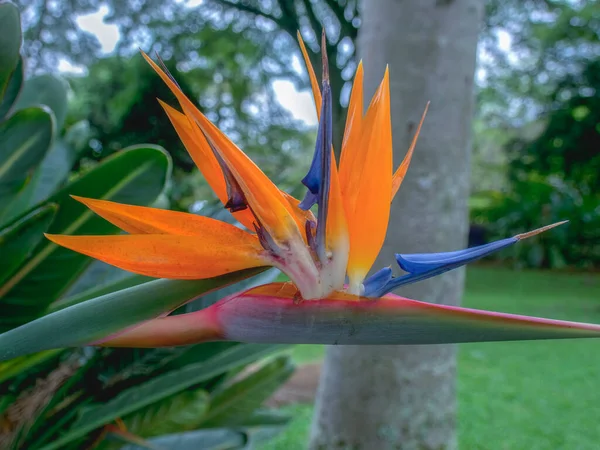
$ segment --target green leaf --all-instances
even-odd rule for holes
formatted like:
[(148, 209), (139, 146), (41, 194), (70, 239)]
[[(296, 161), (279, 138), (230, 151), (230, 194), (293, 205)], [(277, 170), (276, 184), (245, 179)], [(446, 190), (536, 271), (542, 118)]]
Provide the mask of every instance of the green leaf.
[[(217, 354), (239, 345), (237, 342), (221, 341), (219, 342), (213, 342), (203, 343), (182, 347), (183, 351), (175, 358), (168, 363), (167, 368), (169, 370), (179, 369), (199, 361), (213, 357)], [(221, 288), (218, 292), (223, 291)]]
[(287, 424), (291, 419), (289, 415), (275, 410), (256, 410), (249, 416), (244, 419), (240, 424), (240, 426), (247, 427), (270, 426), (282, 426)]
[(11, 110), (18, 96), (22, 86), (24, 78), (24, 69), (22, 56), (21, 58), (20, 56), (16, 69), (12, 72), (4, 93), (4, 97), (0, 97), (0, 120), (2, 120)]
[[(45, 316), (4, 333), (0, 335), (0, 361), (47, 349), (85, 345), (122, 330), (130, 326), (156, 317), (179, 306), (184, 303), (205, 293), (258, 273), (261, 269), (251, 269), (204, 280), (173, 280), (161, 279), (102, 296), (61, 310)], [(41, 293), (35, 300), (42, 302), (44, 298)]]
[(53, 219), (57, 209), (56, 205), (50, 204), (33, 211), (16, 222), (5, 228), (0, 230), (0, 266), (0, 285), (14, 273), (18, 268), (31, 254), (33, 250), (39, 243), (44, 238), (43, 234), (47, 229)]
[(31, 368), (52, 358), (53, 358), (63, 351), (62, 349), (54, 349), (52, 350), (48, 350), (30, 355), (22, 356), (13, 360), (0, 363), (0, 384), (20, 374), (26, 373)]
[(188, 391), (186, 390), (141, 409), (123, 418), (125, 424), (128, 431), (143, 437), (152, 437), (166, 434), (194, 430), (202, 420), (209, 407), (209, 394), (203, 390)]
[(0, 223), (8, 221), (6, 208), (9, 203), (23, 187), (50, 147), (52, 140), (53, 119), (50, 111), (44, 108), (34, 107), (19, 111), (0, 124)]
[(255, 372), (229, 386), (211, 399), (209, 411), (200, 425), (203, 428), (240, 425), (257, 409), (267, 400), (282, 383), (289, 378), (294, 371), (294, 367), (289, 356), (280, 356), (265, 365)]
[(16, 6), (12, 3), (4, 2), (0, 4), (0, 30), (2, 30), (0, 34), (0, 98), (3, 96), (9, 80), (18, 63), (21, 43), (21, 34), (20, 15)]
[(11, 216), (16, 216), (42, 202), (52, 195), (58, 187), (66, 181), (77, 158), (77, 149), (82, 147), (81, 140), (86, 138), (89, 134), (89, 128), (87, 122), (82, 121), (75, 124), (66, 132), (64, 136), (55, 140), (54, 144), (47, 153), (25, 188), (21, 192), (11, 211)]
[[(149, 205), (161, 192), (170, 173), (171, 164), (170, 159), (162, 148), (150, 145), (133, 147), (122, 151), (110, 157), (51, 197), (49, 201), (59, 205), (59, 209), (48, 231), (55, 234), (113, 234), (119, 232), (118, 228), (96, 215), (82, 204), (72, 199), (69, 195), (76, 195), (138, 205)], [(43, 241), (32, 258), (24, 265), (0, 287), (0, 331), (9, 329), (27, 322), (43, 314), (51, 303), (57, 299), (76, 279), (92, 259), (85, 256), (58, 246), (48, 241)]]
[[(169, 450), (173, 449), (182, 450), (225, 450), (244, 449), (249, 440), (247, 434), (241, 430), (221, 429), (212, 429), (208, 430), (200, 430), (189, 432), (172, 434), (149, 439), (149, 443), (162, 450)], [(120, 450), (143, 450), (146, 448), (138, 445), (127, 445)]]
[(124, 289), (142, 284), (154, 280), (150, 277), (134, 274), (133, 275), (120, 279), (87, 289), (71, 296), (61, 299), (49, 306), (49, 312), (53, 312), (58, 311), (67, 307), (75, 305), (91, 299)]
[[(86, 387), (85, 380), (90, 378), (90, 374), (98, 363), (99, 356), (97, 353), (90, 357), (86, 358), (86, 362), (75, 370), (66, 381), (55, 390), (47, 403), (37, 410), (34, 418), (27, 431), (26, 441), (23, 448), (38, 448), (40, 444), (52, 439), (56, 432), (66, 427), (65, 420), (74, 421), (74, 413), (80, 408), (84, 408), (90, 401), (86, 396)], [(68, 355), (72, 361), (78, 357), (82, 358), (81, 352), (78, 353), (72, 352)], [(52, 415), (56, 415), (56, 420), (48, 420)], [(66, 403), (70, 406), (60, 407), (58, 406)], [(73, 398), (80, 399), (69, 403)]]
[(124, 391), (114, 398), (106, 403), (86, 410), (73, 424), (64, 436), (40, 450), (53, 450), (65, 445), (118, 418), (134, 412), (223, 373), (256, 360), (278, 349), (279, 345), (245, 344), (240, 344), (203, 361), (188, 366), (182, 369), (159, 376), (152, 380)]
[(55, 131), (60, 132), (64, 123), (68, 107), (67, 94), (69, 88), (67, 82), (63, 79), (54, 75), (48, 74), (33, 77), (25, 81), (21, 93), (17, 102), (14, 108), (21, 109), (26, 108), (31, 106), (44, 105), (52, 110), (56, 119), (55, 126)]

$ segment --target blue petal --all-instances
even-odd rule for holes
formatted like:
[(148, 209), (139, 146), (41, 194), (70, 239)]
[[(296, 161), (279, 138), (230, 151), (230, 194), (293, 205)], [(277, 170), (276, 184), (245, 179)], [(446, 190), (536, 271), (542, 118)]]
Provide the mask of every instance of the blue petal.
[(314, 156), (309, 171), (301, 182), (309, 189), (300, 205), (301, 209), (308, 209), (316, 203), (318, 207), (316, 232), (314, 248), (320, 261), (325, 264), (328, 259), (326, 248), (326, 224), (327, 220), (332, 158), (332, 145), (333, 137), (332, 128), (333, 124), (332, 115), (332, 96), (328, 68), (328, 60), (325, 50), (326, 46), (325, 35), (322, 35), (322, 58), (323, 66), (322, 99), (319, 124)]
[(416, 254), (396, 254), (396, 259), (400, 267), (405, 271), (415, 275), (434, 272), (439, 273), (455, 268), (481, 258), (491, 253), (516, 243), (519, 239), (512, 237), (487, 244), (462, 250), (442, 253)]
[(327, 259), (326, 254), (326, 225), (328, 210), (332, 156), (332, 107), (331, 109), (332, 97), (329, 81), (326, 77), (323, 82), (323, 86), (321, 116), (318, 133), (317, 144), (320, 148), (315, 152), (321, 155), (321, 168), (322, 170), (318, 194), (317, 234), (316, 232), (317, 253), (321, 262), (325, 263)]
[(369, 297), (374, 297), (373, 293), (377, 292), (381, 287), (386, 285), (393, 279), (391, 267), (384, 267), (369, 277), (365, 279), (363, 283), (364, 289), (364, 296)]
[(317, 140), (312, 162), (308, 172), (306, 176), (302, 180), (302, 184), (308, 188), (308, 192), (316, 196), (318, 194), (321, 183), (322, 173), (322, 157), (321, 150), (322, 146), (320, 140), (320, 132), (317, 138)]
[(313, 193), (309, 190), (307, 190), (304, 199), (299, 203), (298, 207), (304, 210), (309, 210), (313, 205), (317, 204), (318, 200), (318, 195)]
[(462, 250), (442, 253), (416, 254), (397, 254), (396, 258), (399, 265), (407, 274), (399, 277), (386, 279), (382, 270), (365, 281), (365, 296), (372, 297), (380, 297), (403, 285), (420, 281), (443, 273), (474, 261), (513, 244), (519, 241), (519, 237), (512, 237), (488, 244)]

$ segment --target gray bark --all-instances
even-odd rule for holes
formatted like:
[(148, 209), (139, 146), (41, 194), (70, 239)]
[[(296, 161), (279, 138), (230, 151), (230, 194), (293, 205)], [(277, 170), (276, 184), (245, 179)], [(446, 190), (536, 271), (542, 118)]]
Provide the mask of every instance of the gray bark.
[[(364, 2), (358, 49), (365, 65), (365, 93), (372, 94), (381, 79), (386, 63), (390, 65), (391, 98), (395, 165), (399, 164), (406, 151), (426, 102), (432, 102), (407, 176), (393, 204), (387, 239), (375, 268), (394, 263), (394, 253), (432, 252), (459, 249), (465, 245), (468, 226), (467, 209), (471, 123), (477, 39), (484, 4), (479, 0), (369, 0)], [(456, 447), (455, 347), (449, 346), (363, 346), (329, 346), (321, 376), (310, 445), (310, 449), (451, 449)], [(455, 271), (399, 290), (399, 295), (435, 303), (458, 304), (461, 299), (464, 275), (462, 271)]]

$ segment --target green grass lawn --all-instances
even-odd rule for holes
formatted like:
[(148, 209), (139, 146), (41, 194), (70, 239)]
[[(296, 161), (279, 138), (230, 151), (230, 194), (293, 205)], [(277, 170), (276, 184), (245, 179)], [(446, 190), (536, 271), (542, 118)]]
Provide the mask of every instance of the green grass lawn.
[[(519, 449), (536, 450), (594, 450), (600, 448), (600, 343), (596, 340), (567, 340), (500, 343), (464, 344), (460, 346), (458, 386), (458, 428), (460, 449), (511, 450)], [(467, 271), (467, 283), (463, 305), (476, 308), (570, 320), (600, 323), (600, 276), (545, 272), (516, 272), (504, 269), (473, 267)], [(285, 408), (295, 418), (286, 431), (264, 446), (264, 450), (300, 450), (306, 447), (312, 411), (312, 405), (291, 405)], [(319, 360), (323, 355), (323, 346), (295, 346), (293, 355), (298, 364)]]

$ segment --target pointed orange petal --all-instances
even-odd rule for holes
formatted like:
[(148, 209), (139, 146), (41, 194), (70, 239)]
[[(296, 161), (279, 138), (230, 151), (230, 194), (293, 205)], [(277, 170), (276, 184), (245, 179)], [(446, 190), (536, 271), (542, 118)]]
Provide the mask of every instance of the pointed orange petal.
[(332, 160), (330, 176), (330, 182), (328, 204), (327, 227), (326, 232), (328, 247), (331, 251), (336, 246), (335, 242), (341, 238), (347, 240), (347, 235), (348, 231), (346, 218), (341, 191), (338, 172), (336, 166), (335, 157), (332, 152)]
[[(159, 99), (158, 101), (164, 109), (186, 149), (205, 178), (219, 199), (224, 205), (228, 202), (227, 189), (225, 180), (220, 166), (213, 152), (205, 138), (193, 121), (192, 123), (185, 114), (181, 113)], [(253, 230), (253, 225), (255, 219), (250, 209), (246, 209), (232, 213), (234, 217), (248, 229)]]
[(429, 102), (428, 102), (423, 113), (420, 121), (407, 153), (404, 158), (402, 162), (394, 174), (392, 180), (392, 193), (391, 197), (394, 198), (406, 174), (410, 164), (411, 160), (422, 126), (429, 107)]
[(122, 204), (103, 200), (90, 199), (76, 196), (71, 196), (76, 200), (84, 204), (97, 214), (127, 232), (133, 234), (165, 234), (185, 236), (201, 236), (216, 239), (222, 234), (224, 228), (230, 228), (231, 233), (238, 234), (239, 229), (232, 225), (211, 218), (188, 213), (138, 206)]
[(357, 187), (350, 185), (352, 171), (356, 169), (355, 160), (366, 151), (359, 146), (362, 133), (363, 111), (363, 66), (361, 60), (356, 71), (349, 103), (343, 139), (339, 169), (340, 186), (344, 194), (348, 191)]
[(387, 68), (383, 80), (373, 100), (363, 123), (363, 131), (359, 145), (364, 155), (357, 155), (349, 183), (353, 190), (344, 192), (344, 198), (350, 236), (350, 253), (348, 265), (348, 273), (351, 289), (356, 289), (368, 272), (375, 260), (383, 244), (388, 226), (391, 197), (392, 179), (392, 140), (389, 85), (389, 72)]
[(178, 279), (205, 279), (248, 268), (270, 265), (262, 255), (262, 249), (254, 236), (228, 224), (222, 224), (228, 226), (221, 229), (218, 237), (209, 233), (203, 236), (184, 236), (148, 234), (139, 235), (94, 236), (45, 235), (48, 239), (57, 244), (128, 271), (152, 277)]
[(186, 115), (178, 111), (161, 100), (157, 99), (162, 106), (186, 149), (205, 178), (218, 197), (223, 203), (227, 202), (226, 184), (221, 169), (217, 160), (204, 137), (188, 119)]
[(291, 211), (291, 207), (279, 190), (263, 172), (223, 133), (202, 114), (185, 95), (171, 78), (153, 61), (146, 54), (141, 52), (146, 60), (169, 87), (178, 100), (185, 114), (197, 124), (230, 169), (243, 191), (247, 201), (255, 216), (276, 241), (303, 240)]
[(289, 204), (289, 208), (288, 208), (293, 215), (299, 228), (302, 229), (307, 221), (316, 221), (314, 214), (309, 210), (304, 210), (299, 207), (300, 201), (291, 195), (283, 191), (280, 191)]
[(297, 225), (295, 216), (291, 210), (292, 207), (281, 192), (261, 170), (219, 130), (203, 116), (200, 114), (195, 117), (199, 125), (214, 144), (215, 148), (227, 164), (241, 188), (252, 211), (275, 240), (279, 242), (286, 241), (290, 239), (301, 239), (301, 234)]
[(326, 244), (327, 250), (332, 254), (327, 270), (329, 275), (322, 278), (328, 280), (332, 281), (331, 290), (342, 290), (343, 288), (348, 261), (350, 244), (348, 227), (340, 185), (335, 157), (332, 150), (332, 162), (330, 170), (330, 180), (326, 229)]
[(320, 115), (321, 105), (322, 99), (320, 90), (320, 86), (315, 73), (302, 37), (299, 31), (297, 31), (297, 37), (300, 47), (309, 75), (312, 90), (316, 108), (317, 116), (320, 119)]

